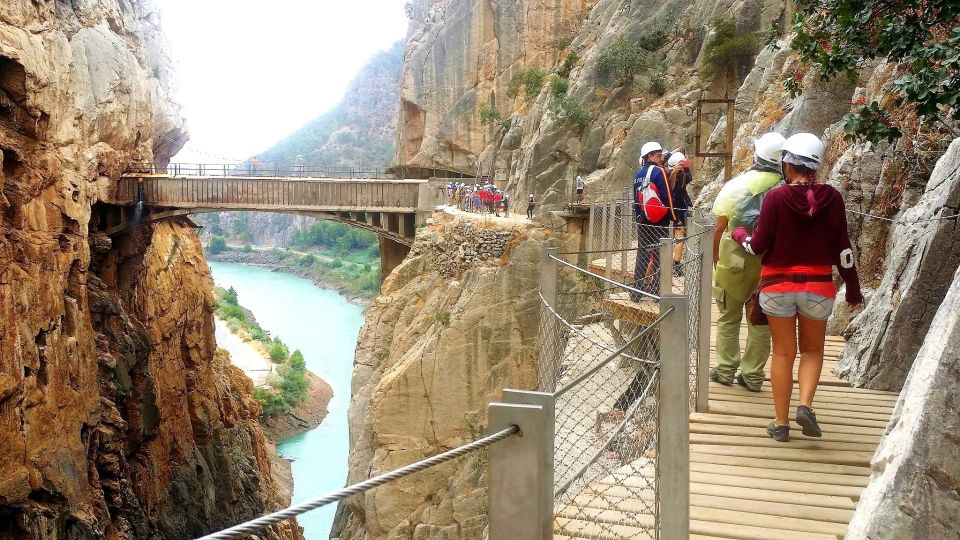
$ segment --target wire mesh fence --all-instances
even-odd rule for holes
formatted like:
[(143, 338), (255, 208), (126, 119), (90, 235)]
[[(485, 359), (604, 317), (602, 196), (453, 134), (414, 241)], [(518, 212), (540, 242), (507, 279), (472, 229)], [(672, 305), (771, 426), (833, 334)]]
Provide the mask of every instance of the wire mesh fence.
[[(685, 228), (637, 225), (630, 200), (605, 198), (591, 207), (587, 253), (557, 254), (554, 286), (543, 288), (540, 336), (540, 390), (555, 393), (554, 479), (556, 531), (567, 536), (597, 538), (657, 538), (660, 493), (657, 478), (660, 426), (661, 332), (686, 331), (691, 410), (695, 403), (701, 351), (702, 316), (709, 317), (709, 303), (704, 302), (703, 288), (707, 231), (692, 218)], [(688, 298), (687, 319), (681, 323), (669, 325), (670, 310), (664, 310), (662, 296), (682, 295)]]

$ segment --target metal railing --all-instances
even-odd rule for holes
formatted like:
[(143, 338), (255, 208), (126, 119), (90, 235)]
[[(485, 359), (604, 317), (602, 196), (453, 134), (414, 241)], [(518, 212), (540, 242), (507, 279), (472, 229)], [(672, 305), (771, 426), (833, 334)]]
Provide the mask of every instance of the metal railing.
[(260, 177), (354, 179), (397, 179), (394, 175), (388, 173), (386, 169), (378, 168), (336, 167), (323, 167), (301, 164), (259, 163), (255, 166), (249, 162), (244, 163), (217, 163), (213, 164), (191, 163), (171, 163), (167, 165), (159, 165), (151, 163), (134, 163), (127, 166), (124, 174), (143, 174), (181, 176), (221, 177)]
[(572, 537), (607, 538), (684, 538), (688, 529), (688, 418), (692, 334), (690, 313), (700, 300), (672, 291), (672, 275), (661, 289), (653, 289), (646, 283), (623, 279), (626, 274), (613, 272), (613, 256), (621, 257), (638, 247), (624, 248), (611, 241), (592, 252), (559, 253), (558, 249), (548, 249), (542, 262), (539, 352), (539, 390), (553, 399), (554, 463), (553, 499), (556, 533)]
[(706, 412), (708, 401), (708, 381), (710, 338), (710, 313), (712, 298), (712, 244), (713, 216), (696, 209), (680, 209), (685, 216), (682, 225), (656, 226), (637, 223), (629, 190), (621, 194), (603, 193), (590, 209), (584, 265), (592, 271), (652, 294), (661, 295), (680, 294), (690, 299), (689, 322), (691, 355), (689, 376), (692, 392), (691, 408), (699, 412)]
[[(516, 474), (516, 464), (521, 464), (530, 473), (542, 473), (543, 467), (541, 460), (543, 414), (537, 406), (494, 403), (490, 405), (491, 423), (497, 426), (488, 436), (431, 457), (297, 505), (203, 536), (201, 540), (245, 539), (267, 527), (295, 518), (299, 515), (365, 492), (399, 479), (464, 456), (474, 451), (489, 447), (491, 454), (491, 486), (498, 486), (498, 493), (530, 493), (531, 486), (523, 474)], [(548, 516), (535, 516), (525, 511), (520, 515), (513, 515), (513, 511), (509, 509), (513, 530), (529, 531), (542, 530), (544, 521), (549, 522)], [(493, 456), (501, 456), (497, 449), (501, 445), (509, 460), (500, 457), (495, 460)], [(514, 464), (503, 467), (493, 467), (494, 462), (503, 466), (507, 460)], [(534, 534), (529, 534), (524, 538), (536, 538)], [(501, 504), (496, 509), (502, 513)], [(528, 505), (519, 505), (522, 510)]]

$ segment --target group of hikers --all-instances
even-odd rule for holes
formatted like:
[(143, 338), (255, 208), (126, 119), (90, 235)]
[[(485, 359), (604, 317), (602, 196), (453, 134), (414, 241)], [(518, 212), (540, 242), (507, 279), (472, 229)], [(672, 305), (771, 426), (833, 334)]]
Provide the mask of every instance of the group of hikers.
[(505, 217), (509, 217), (509, 196), (503, 191), (491, 184), (469, 184), (457, 182), (450, 182), (446, 188), (447, 195), (449, 204), (465, 211), (479, 213), (489, 213), (499, 217), (501, 209), (505, 212)]
[[(846, 301), (854, 312), (863, 302), (848, 231), (845, 206), (841, 195), (834, 187), (817, 181), (817, 172), (823, 159), (824, 143), (811, 133), (798, 133), (788, 137), (769, 132), (755, 140), (753, 166), (724, 185), (712, 208), (717, 220), (713, 241), (714, 278), (713, 293), (719, 312), (716, 340), (717, 367), (710, 369), (710, 381), (728, 386), (735, 383), (752, 392), (760, 392), (765, 378), (765, 368), (772, 349), (771, 378), (775, 415), (765, 431), (778, 442), (788, 442), (790, 433), (789, 413), (793, 388), (793, 367), (799, 349), (799, 403), (794, 418), (806, 437), (823, 435), (812, 406), (821, 373), (827, 324), (837, 292), (831, 274), (835, 265), (846, 286)], [(664, 227), (681, 227), (690, 204), (684, 188), (690, 180), (690, 162), (676, 152), (666, 155), (660, 143), (648, 142), (641, 147), (640, 166), (633, 183), (634, 209), (638, 230), (638, 248), (634, 287), (639, 291), (658, 292), (659, 249), (651, 239), (661, 238)], [(634, 397), (629, 388), (614, 407), (623, 412)], [(740, 329), (745, 313), (747, 317), (746, 347), (740, 347)]]

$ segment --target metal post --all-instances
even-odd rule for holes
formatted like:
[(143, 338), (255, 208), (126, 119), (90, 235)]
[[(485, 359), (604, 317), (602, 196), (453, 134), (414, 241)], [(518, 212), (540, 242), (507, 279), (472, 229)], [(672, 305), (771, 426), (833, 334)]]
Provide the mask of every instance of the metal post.
[(730, 99), (727, 103), (726, 145), (725, 149), (726, 155), (724, 163), (724, 180), (729, 181), (732, 177), (732, 172), (733, 166), (732, 161), (734, 141), (734, 115), (735, 111), (734, 106), (734, 101)]
[(552, 533), (552, 524), (554, 513), (554, 500), (553, 496), (554, 482), (555, 418), (555, 397), (550, 393), (508, 389), (504, 389), (502, 393), (503, 402), (511, 404), (530, 405), (542, 407), (543, 411), (541, 418), (543, 422), (542, 426), (544, 439), (541, 451), (541, 457), (543, 464), (541, 480), (541, 514), (550, 518), (546, 528), (543, 532), (545, 538), (550, 538)]
[(605, 249), (607, 250), (605, 267), (606, 271), (605, 276), (608, 279), (612, 279), (613, 254), (612, 251), (615, 247), (615, 227), (616, 219), (615, 214), (616, 204), (615, 199), (610, 201), (608, 193), (608, 200), (606, 204), (606, 230), (607, 246)]
[[(521, 432), (489, 447), (489, 540), (511, 540), (519, 538), (534, 540), (548, 540), (552, 538), (552, 484), (545, 490), (544, 476), (548, 465), (545, 456), (547, 439), (544, 429), (546, 412), (543, 406), (506, 403), (491, 403), (488, 408), (490, 433), (495, 433), (512, 425), (517, 425)], [(551, 511), (546, 513), (549, 504)]]
[(660, 302), (661, 314), (672, 307), (675, 311), (662, 321), (660, 329), (660, 381), (658, 385), (658, 434), (656, 460), (659, 538), (666, 540), (680, 540), (689, 538), (689, 395), (688, 364), (689, 354), (688, 299), (681, 295), (665, 295)]
[[(604, 190), (601, 194), (601, 202), (600, 202), (602, 210), (600, 219), (598, 224), (600, 229), (600, 243), (599, 250), (606, 252), (609, 248), (609, 241), (607, 237), (607, 228), (606, 224), (608, 209), (607, 201), (608, 197), (608, 193)], [(604, 264), (609, 267), (609, 254), (604, 252), (604, 260), (608, 261)]]
[(556, 309), (557, 303), (557, 263), (555, 259), (559, 251), (559, 247), (547, 247), (544, 252), (541, 264), (540, 289), (541, 294), (549, 306)]
[(713, 234), (709, 227), (701, 224), (700, 248), (702, 255), (700, 279), (701, 278), (700, 290), (699, 323), (698, 363), (697, 370), (697, 394), (696, 411), (706, 413), (709, 407), (709, 363), (711, 344), (712, 284), (713, 268)]
[(596, 213), (595, 212), (596, 203), (592, 202), (589, 207), (589, 214), (587, 228), (587, 236), (586, 249), (589, 258), (593, 258), (592, 250), (593, 252), (593, 236), (595, 232), (595, 224), (594, 222)]
[(660, 269), (653, 269), (660, 272), (660, 295), (663, 296), (671, 295), (673, 290), (672, 284), (673, 274), (673, 267), (672, 263), (673, 257), (673, 240), (670, 238), (661, 238), (659, 244), (659, 255)]

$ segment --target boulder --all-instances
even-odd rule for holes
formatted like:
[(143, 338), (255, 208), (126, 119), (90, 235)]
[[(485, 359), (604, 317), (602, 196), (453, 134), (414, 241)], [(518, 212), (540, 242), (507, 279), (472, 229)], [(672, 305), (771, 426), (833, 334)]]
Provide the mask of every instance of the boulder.
[(901, 215), (890, 237), (890, 246), (883, 277), (865, 310), (851, 322), (851, 336), (839, 367), (839, 374), (858, 386), (890, 390), (899, 390), (916, 356), (938, 307), (943, 300), (951, 278), (960, 264), (960, 224), (957, 219), (937, 219), (960, 213), (960, 139), (955, 139), (938, 163), (919, 202)]
[[(960, 439), (957, 435), (960, 431), (960, 270), (952, 275), (952, 285), (934, 316), (918, 353), (912, 361), (912, 367), (887, 429), (872, 461), (873, 473), (869, 484), (863, 491), (846, 535), (847, 540), (863, 540), (885, 538), (908, 540), (960, 538)], [(901, 338), (908, 338), (916, 333), (909, 331), (899, 333)]]

